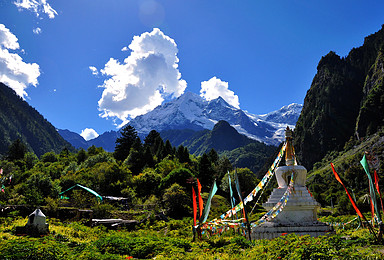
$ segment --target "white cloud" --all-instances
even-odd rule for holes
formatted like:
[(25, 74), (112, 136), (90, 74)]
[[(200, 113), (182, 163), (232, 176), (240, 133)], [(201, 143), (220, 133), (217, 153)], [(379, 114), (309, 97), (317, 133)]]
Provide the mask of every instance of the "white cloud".
[(98, 75), (99, 74), (97, 68), (93, 66), (89, 66), (89, 68), (91, 71), (93, 75)]
[(120, 50), (123, 51), (128, 51), (129, 50), (127, 46), (125, 46)]
[(87, 141), (98, 137), (99, 135), (94, 129), (90, 128), (86, 128), (83, 130), (82, 131), (80, 135)]
[(39, 83), (37, 79), (40, 75), (39, 65), (35, 63), (25, 63), (20, 56), (16, 53), (9, 52), (9, 50), (16, 50), (20, 48), (17, 37), (10, 32), (3, 24), (0, 24), (0, 81), (15, 90), (18, 95), (24, 98), (24, 97), (28, 96), (25, 90), (29, 84), (35, 86)]
[(33, 12), (39, 17), (41, 13), (47, 14), (50, 19), (52, 19), (57, 15), (58, 15), (57, 11), (52, 8), (48, 2), (47, 4), (47, 0), (17, 0), (13, 3), (21, 10), (22, 9), (26, 9)]
[(134, 36), (130, 45), (128, 46), (131, 51), (130, 55), (121, 63), (117, 60), (112, 58), (106, 63), (105, 68), (99, 71), (104, 75), (109, 77), (101, 87), (105, 88), (98, 103), (101, 117), (117, 117), (125, 123), (130, 119), (150, 111), (159, 105), (161, 105), (165, 98), (175, 98), (183, 94), (187, 85), (186, 81), (181, 79), (181, 74), (178, 69), (177, 46), (174, 40), (155, 27), (152, 32), (146, 32), (138, 36)]
[(42, 31), (42, 29), (38, 27), (34, 29), (33, 28), (33, 33), (36, 34), (40, 34)]
[(207, 81), (205, 81), (201, 82), (201, 86), (200, 95), (202, 97), (209, 101), (217, 98), (220, 96), (229, 104), (237, 108), (239, 108), (239, 100), (238, 96), (234, 94), (234, 92), (228, 89), (228, 82), (223, 81), (215, 77), (213, 77)]

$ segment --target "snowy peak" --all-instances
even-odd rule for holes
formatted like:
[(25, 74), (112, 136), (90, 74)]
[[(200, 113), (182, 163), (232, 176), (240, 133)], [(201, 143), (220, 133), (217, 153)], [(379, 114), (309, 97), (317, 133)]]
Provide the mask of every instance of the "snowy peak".
[(269, 144), (278, 145), (284, 138), (283, 132), (287, 125), (293, 128), (301, 111), (302, 105), (298, 104), (293, 104), (285, 106), (280, 109), (264, 115), (252, 115), (230, 105), (221, 96), (213, 100), (207, 101), (198, 95), (190, 92), (187, 92), (178, 98), (162, 105), (144, 115), (134, 118), (129, 124), (133, 126), (140, 135), (146, 135), (152, 130), (160, 131), (176, 129), (185, 129), (198, 130), (207, 129), (212, 130), (215, 124), (221, 120), (225, 120), (240, 133), (245, 135), (253, 139)]
[(291, 125), (295, 125), (301, 112), (303, 105), (301, 104), (293, 103), (287, 106), (284, 106), (278, 110), (269, 113), (265, 115), (261, 115), (260, 118), (261, 119), (272, 122), (277, 123), (285, 123)]
[(173, 129), (188, 129), (199, 130), (212, 128), (214, 124), (204, 117), (203, 112), (208, 103), (199, 96), (191, 92), (187, 92), (174, 100), (157, 107), (152, 111), (151, 111), (146, 114), (139, 116), (132, 120), (128, 123), (133, 126), (139, 132), (137, 133), (145, 134), (154, 129), (158, 131)]

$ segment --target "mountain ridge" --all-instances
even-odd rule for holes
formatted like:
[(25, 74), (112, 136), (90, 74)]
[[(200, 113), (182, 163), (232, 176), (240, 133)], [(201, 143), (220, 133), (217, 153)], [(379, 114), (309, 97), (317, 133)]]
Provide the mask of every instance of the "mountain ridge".
[[(234, 107), (228, 104), (221, 96), (213, 100), (207, 101), (198, 95), (191, 92), (186, 92), (178, 98), (162, 105), (144, 115), (139, 116), (128, 123), (135, 128), (139, 134), (146, 135), (150, 130), (154, 129), (159, 132), (172, 129), (188, 129), (197, 130), (207, 129), (211, 130), (215, 124), (221, 120), (227, 121), (232, 126), (240, 133), (259, 141), (277, 146), (283, 139), (280, 133), (287, 125), (293, 128), (301, 110), (302, 105), (298, 104), (293, 104), (280, 108), (286, 110), (291, 109), (291, 113), (286, 112), (285, 116), (283, 112), (278, 116), (278, 110), (272, 112), (262, 116), (256, 115), (250, 113)], [(289, 124), (285, 123), (286, 120)]]
[(70, 143), (64, 140), (64, 138), (57, 132), (56, 128), (41, 115), (37, 110), (30, 106), (27, 102), (17, 95), (15, 91), (4, 84), (0, 82), (0, 154), (4, 155), (7, 153), (9, 145), (16, 140), (19, 139), (26, 145), (28, 151), (35, 153), (38, 157), (47, 152), (54, 151), (58, 153), (65, 148), (73, 149)]
[(319, 61), (316, 74), (304, 100), (303, 108), (296, 125), (294, 143), (298, 158), (309, 170), (328, 153), (342, 151), (346, 143), (357, 138), (359, 139), (376, 132), (384, 125), (384, 89), (383, 85), (384, 77), (383, 57), (384, 49), (384, 24), (379, 31), (365, 38), (363, 45), (357, 48), (353, 48), (347, 56), (343, 58), (331, 51)]
[[(181, 144), (187, 139), (195, 135), (195, 138), (199, 138), (200, 134), (196, 132), (207, 130), (212, 130), (217, 122), (222, 120), (226, 121), (240, 133), (252, 139), (271, 145), (277, 146), (280, 142), (284, 140), (284, 130), (288, 124), (289, 128), (294, 128), (296, 120), (299, 116), (302, 106), (294, 103), (283, 107), (281, 109), (262, 115), (255, 115), (229, 105), (222, 97), (209, 101), (207, 101), (198, 95), (191, 92), (187, 92), (178, 98), (157, 107), (153, 110), (144, 115), (139, 116), (128, 123), (136, 129), (141, 139), (144, 139), (147, 134), (152, 130), (158, 131), (165, 140), (170, 140), (173, 146), (177, 146)], [(106, 150), (112, 152), (114, 149), (114, 141), (119, 135), (118, 131), (111, 130), (108, 141), (109, 147), (102, 146), (103, 143), (107, 143), (105, 139), (104, 133), (96, 138), (86, 141), (82, 138), (72, 138), (72, 144), (77, 148), (86, 148), (92, 145), (100, 145)], [(68, 136), (64, 131), (63, 136)]]

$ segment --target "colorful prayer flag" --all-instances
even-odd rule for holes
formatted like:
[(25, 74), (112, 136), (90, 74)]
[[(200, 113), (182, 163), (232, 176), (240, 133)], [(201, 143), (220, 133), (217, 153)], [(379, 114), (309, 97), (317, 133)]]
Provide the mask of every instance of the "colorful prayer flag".
[(204, 208), (202, 218), (200, 219), (200, 223), (205, 223), (208, 217), (211, 205), (211, 201), (213, 197), (217, 191), (217, 189), (218, 189), (216, 184), (216, 180), (215, 180), (211, 189), (207, 200), (206, 205)]
[(198, 192), (199, 208), (199, 218), (201, 218), (204, 206), (203, 200), (201, 196), (201, 191), (202, 187), (200, 182), (198, 178), (197, 180), (198, 188)]
[(227, 172), (228, 176), (228, 181), (229, 185), (230, 195), (231, 208), (235, 207), (234, 206), (235, 201), (233, 195), (233, 193), (231, 185), (231, 180), (229, 171)]
[(374, 210), (379, 221), (380, 222), (381, 222), (380, 213), (377, 206), (377, 202), (375, 190), (374, 184), (371, 176), (369, 170), (368, 162), (367, 162), (365, 154), (364, 154), (362, 159), (360, 162), (362, 165), (368, 177), (369, 181), (370, 193), (371, 199), (371, 203), (373, 203)]
[(345, 190), (352, 204), (352, 205), (359, 216), (364, 219), (363, 215), (362, 214), (358, 208), (357, 207), (354, 200), (352, 198), (349, 193), (347, 189), (341, 180), (339, 176), (335, 170), (334, 167), (334, 166), (331, 162), (331, 167), (336, 179), (339, 183), (341, 183)]
[(381, 207), (384, 214), (384, 209), (383, 202), (382, 200), (380, 191), (379, 186), (379, 181), (378, 176), (376, 170), (374, 171), (375, 185), (380, 199), (381, 205)]

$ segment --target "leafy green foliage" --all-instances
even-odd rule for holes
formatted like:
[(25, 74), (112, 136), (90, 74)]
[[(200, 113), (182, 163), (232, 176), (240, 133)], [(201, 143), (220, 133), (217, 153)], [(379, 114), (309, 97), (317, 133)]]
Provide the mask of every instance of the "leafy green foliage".
[(194, 177), (190, 170), (189, 170), (185, 168), (179, 168), (171, 171), (166, 177), (161, 180), (159, 187), (160, 189), (164, 189), (169, 187), (174, 183), (176, 183), (184, 187), (188, 186), (187, 185), (187, 180)]
[(203, 186), (210, 186), (215, 178), (216, 177), (215, 174), (212, 162), (210, 161), (208, 156), (207, 154), (203, 154), (200, 158), (199, 161), (197, 178), (198, 177)]
[[(242, 195), (243, 197), (248, 195), (256, 186), (260, 181), (253, 172), (246, 168), (238, 168), (237, 171), (238, 178), (240, 187), (243, 194)], [(228, 177), (226, 174), (222, 179), (220, 188), (228, 194), (229, 194), (229, 190)], [(230, 173), (232, 185), (231, 186), (234, 193), (235, 198), (238, 198), (234, 181), (235, 179), (235, 171), (231, 171)]]
[[(123, 230), (107, 231), (103, 228), (99, 227), (90, 228), (77, 222), (73, 222), (69, 224), (62, 223), (54, 219), (49, 219), (51, 233), (44, 237), (35, 238), (29, 237), (18, 237), (13, 234), (15, 225), (20, 226), (26, 223), (27, 219), (10, 219), (0, 218), (0, 250), (2, 259), (116, 259), (128, 259), (132, 258), (145, 259), (270, 259), (382, 259), (384, 255), (382, 251), (384, 246), (375, 244), (368, 230), (361, 228), (355, 231), (355, 227), (343, 229), (336, 229), (336, 235), (332, 235), (315, 238), (307, 236), (298, 236), (294, 234), (290, 234), (271, 240), (248, 241), (242, 236), (232, 232), (227, 232), (222, 235), (191, 242), (191, 231), (190, 227), (192, 220), (188, 218), (166, 222), (162, 221), (153, 221), (144, 228), (132, 231)], [(337, 220), (348, 220), (351, 216), (346, 216)], [(321, 221), (332, 221), (336, 220), (329, 217)]]
[[(360, 163), (360, 161), (365, 151), (369, 151), (373, 155), (373, 159), (381, 163), (384, 159), (383, 149), (384, 151), (384, 140), (379, 133), (380, 132), (363, 141), (355, 141), (346, 146), (344, 151), (336, 152), (330, 152), (324, 157), (322, 161), (316, 163), (312, 171), (308, 172), (307, 186), (314, 196), (316, 200), (324, 206), (331, 206), (332, 203), (336, 210), (334, 214), (343, 214), (348, 213), (353, 214), (354, 210), (351, 206), (343, 187), (335, 178), (330, 167), (331, 162), (335, 165), (335, 169), (351, 194), (355, 196), (359, 209), (363, 211), (369, 211), (369, 200), (363, 200), (364, 196), (369, 193), (368, 179)], [(383, 191), (383, 184), (381, 180), (383, 179), (384, 165), (380, 164), (375, 167), (371, 163), (371, 174), (376, 168), (379, 178), (379, 187)]]
[(16, 139), (10, 146), (7, 155), (7, 159), (11, 161), (15, 161), (18, 160), (23, 159), (27, 151), (27, 147), (25, 145), (20, 139)]
[(148, 168), (138, 175), (134, 176), (132, 180), (132, 184), (135, 189), (138, 196), (142, 198), (145, 198), (152, 194), (156, 195), (159, 193), (158, 186), (161, 181), (162, 178), (160, 174), (159, 174), (154, 170), (150, 168)]
[[(259, 172), (265, 162), (271, 157), (273, 157), (274, 152), (278, 150), (275, 146), (268, 146), (264, 144), (258, 142), (254, 142), (243, 147), (238, 148), (231, 151), (225, 152), (221, 155), (227, 157), (230, 162), (237, 167), (241, 168), (245, 168), (245, 167), (249, 168), (252, 172), (257, 173)], [(261, 172), (262, 175), (256, 177), (261, 178), (265, 174), (266, 170)], [(268, 168), (272, 162), (267, 165)]]
[(42, 154), (41, 161), (44, 162), (50, 162), (52, 163), (57, 161), (58, 160), (56, 154), (53, 152), (49, 152), (45, 153), (43, 156)]
[(165, 190), (163, 197), (163, 199), (168, 215), (174, 218), (179, 218), (186, 215), (186, 213), (190, 212), (190, 205), (189, 207), (190, 198), (189, 194), (187, 194), (184, 188), (175, 182), (172, 186)]

